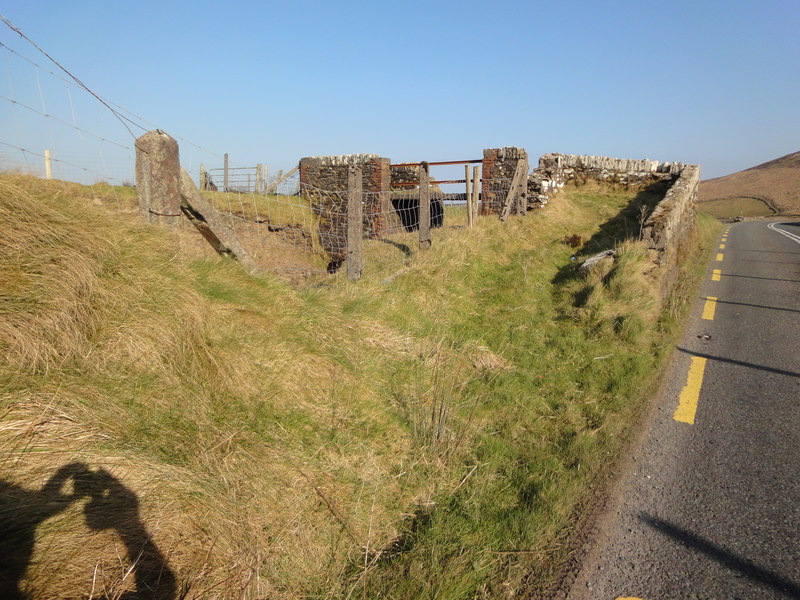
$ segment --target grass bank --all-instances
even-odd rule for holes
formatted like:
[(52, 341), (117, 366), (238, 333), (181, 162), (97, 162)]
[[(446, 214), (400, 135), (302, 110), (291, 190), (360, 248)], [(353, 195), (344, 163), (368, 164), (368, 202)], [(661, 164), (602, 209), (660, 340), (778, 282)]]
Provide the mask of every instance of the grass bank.
[[(431, 251), (416, 252), (413, 234), (367, 244), (364, 279), (349, 285), (341, 274), (294, 287), (273, 277), (249, 278), (234, 261), (175, 253), (183, 237), (138, 224), (129, 191), (112, 189), (100, 199), (95, 189), (8, 175), (0, 177), (0, 214), (8, 229), (0, 244), (0, 513), (13, 527), (0, 541), (4, 555), (17, 557), (19, 586), (34, 597), (113, 596), (132, 590), (161, 589), (160, 597), (341, 598), (353, 596), (404, 598), (471, 598), (524, 590), (546, 578), (563, 553), (563, 537), (597, 473), (619, 451), (673, 335), (681, 299), (664, 314), (656, 300), (650, 256), (635, 239), (638, 205), (654, 203), (658, 195), (593, 187), (566, 190), (545, 209), (505, 223), (483, 218), (476, 229), (450, 228), (437, 232)], [(580, 276), (571, 256), (620, 245), (619, 259)], [(701, 240), (711, 239), (715, 222), (700, 219)]]
[(698, 210), (708, 214), (719, 219), (731, 219), (738, 216), (749, 217), (770, 216), (777, 213), (766, 201), (754, 198), (729, 198), (731, 199), (713, 200), (698, 204)]

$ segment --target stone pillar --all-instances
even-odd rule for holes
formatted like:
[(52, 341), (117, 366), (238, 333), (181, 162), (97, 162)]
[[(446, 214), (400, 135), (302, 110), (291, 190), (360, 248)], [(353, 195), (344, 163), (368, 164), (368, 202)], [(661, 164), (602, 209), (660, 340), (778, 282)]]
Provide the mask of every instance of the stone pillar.
[(483, 174), (482, 180), (481, 215), (501, 214), (513, 178), (519, 161), (527, 161), (528, 157), (527, 153), (524, 149), (516, 147), (503, 147), (505, 148), (484, 149), (482, 168)]
[(151, 130), (136, 140), (136, 185), (140, 214), (150, 222), (174, 228), (178, 227), (181, 214), (180, 181), (181, 177), (178, 145), (175, 139), (161, 130)]
[(313, 210), (319, 216), (319, 231), (322, 247), (329, 255), (332, 263), (341, 262), (346, 257), (348, 175), (350, 166), (360, 166), (362, 174), (362, 186), (364, 198), (363, 213), (363, 221), (364, 231), (371, 236), (379, 235), (387, 229), (387, 221), (392, 215), (390, 200), (390, 159), (371, 154), (307, 157), (300, 160), (300, 181), (302, 193), (312, 199)]

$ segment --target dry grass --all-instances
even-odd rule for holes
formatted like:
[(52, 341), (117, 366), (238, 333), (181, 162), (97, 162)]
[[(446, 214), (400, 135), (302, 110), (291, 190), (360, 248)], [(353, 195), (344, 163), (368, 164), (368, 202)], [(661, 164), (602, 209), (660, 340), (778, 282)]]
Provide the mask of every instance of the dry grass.
[(734, 218), (738, 216), (750, 217), (769, 216), (776, 213), (765, 201), (753, 198), (730, 198), (704, 202), (698, 205), (699, 210), (719, 219), (727, 219)]
[(743, 198), (749, 198), (763, 201), (778, 214), (791, 215), (800, 215), (800, 153), (795, 153), (730, 175), (701, 182), (699, 190), (699, 200), (701, 204), (712, 201), (733, 201)]
[[(587, 239), (631, 200), (624, 193), (564, 194), (542, 211), (504, 223), (484, 218), (474, 230), (451, 225), (435, 232), (431, 251), (418, 252), (415, 233), (366, 242), (365, 278), (352, 285), (340, 274), (297, 288), (275, 277), (250, 278), (234, 262), (205, 254), (176, 252), (192, 236), (186, 232), (165, 232), (136, 222), (134, 196), (127, 189), (95, 189), (0, 175), (0, 216), (8, 229), (0, 244), (0, 513), (22, 527), (0, 538), (0, 555), (18, 552), (26, 533), (36, 538), (21, 586), (35, 598), (114, 597), (158, 583), (162, 597), (212, 598), (415, 597), (438, 590), (441, 597), (473, 596), (480, 591), (513, 588), (563, 527), (592, 470), (604, 462), (656, 361), (648, 351), (657, 340), (649, 258), (635, 242), (626, 246), (617, 263), (583, 278), (553, 284), (571, 264), (563, 238), (573, 233)], [(525, 546), (533, 552), (509, 560), (491, 552)], [(53, 490), (47, 483), (66, 464), (73, 474)]]
[[(339, 595), (348, 579), (340, 576), (369, 546), (378, 546), (395, 536), (397, 517), (443, 482), (428, 480), (423, 471), (436, 468), (391, 411), (378, 385), (369, 379), (387, 371), (388, 357), (373, 357), (364, 337), (385, 348), (408, 336), (387, 327), (378, 332), (341, 318), (335, 306), (319, 306), (313, 293), (307, 299), (275, 279), (251, 280), (235, 264), (219, 259), (188, 263), (175, 255), (172, 238), (137, 223), (131, 215), (94, 209), (88, 191), (70, 187), (69, 194), (50, 195), (46, 181), (4, 177), (0, 183), (0, 214), (12, 233), (2, 239), (0, 326), (2, 478), (17, 490), (34, 493), (60, 466), (78, 461), (94, 472), (103, 467), (137, 498), (139, 516), (182, 586), (189, 586), (189, 597), (228, 597), (241, 589), (244, 597), (297, 597), (310, 593)], [(25, 584), (35, 597), (59, 597), (67, 589), (88, 595), (91, 588), (112, 598), (136, 580), (121, 577), (129, 566), (117, 531), (91, 532), (80, 517), (85, 497), (38, 526), (34, 560), (60, 567), (57, 577), (30, 570)], [(416, 374), (409, 365), (409, 381), (420, 388), (434, 377), (430, 368)], [(410, 339), (410, 344), (436, 356), (438, 350), (429, 341)], [(393, 367), (424, 362), (418, 350)], [(0, 509), (6, 513), (23, 508), (6, 497)], [(425, 464), (404, 473), (400, 465)]]

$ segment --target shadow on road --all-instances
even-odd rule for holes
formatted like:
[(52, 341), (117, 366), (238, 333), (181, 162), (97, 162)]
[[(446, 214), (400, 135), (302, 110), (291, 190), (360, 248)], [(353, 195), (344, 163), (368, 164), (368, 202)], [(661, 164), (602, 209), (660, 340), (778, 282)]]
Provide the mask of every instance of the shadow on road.
[(717, 562), (734, 571), (738, 572), (752, 580), (776, 590), (792, 598), (800, 598), (800, 585), (777, 574), (762, 568), (750, 561), (727, 550), (706, 539), (694, 534), (671, 523), (644, 513), (639, 516), (640, 520), (657, 531), (677, 541), (686, 546), (704, 554)]
[(83, 511), (86, 526), (92, 531), (115, 530), (125, 546), (128, 560), (134, 572), (135, 590), (116, 596), (122, 600), (148, 599), (161, 600), (174, 600), (176, 593), (175, 576), (140, 519), (137, 495), (104, 469), (91, 470), (85, 463), (75, 462), (62, 467), (38, 490), (29, 490), (15, 484), (0, 480), (0, 599), (21, 600), (28, 598), (19, 587), (34, 551), (36, 529), (45, 520), (65, 510), (74, 502), (88, 498)]
[(781, 278), (776, 278), (755, 276), (730, 273), (724, 273), (720, 276), (725, 277), (733, 277), (753, 279), (773, 281), (778, 281), (794, 283), (800, 283), (800, 280), (787, 279)]
[[(723, 300), (717, 299), (716, 302), (718, 304), (725, 304), (743, 306), (762, 309), (771, 310), (790, 312), (800, 313), (800, 310), (796, 309), (787, 308), (747, 303)], [(702, 296), (701, 295), (700, 299), (705, 301), (706, 297)]]
[(800, 377), (800, 373), (752, 363), (712, 355), (693, 351), (681, 347), (677, 347), (678, 350), (691, 356), (705, 358), (709, 360), (732, 364), (765, 371), (792, 377)]

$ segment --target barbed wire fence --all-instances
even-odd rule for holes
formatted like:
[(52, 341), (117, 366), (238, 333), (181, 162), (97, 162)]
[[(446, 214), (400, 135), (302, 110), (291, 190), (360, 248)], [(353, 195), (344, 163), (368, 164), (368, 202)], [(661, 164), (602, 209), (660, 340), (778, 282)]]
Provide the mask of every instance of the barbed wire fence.
[[(298, 170), (299, 160), (284, 162), (283, 169), (271, 169), (265, 164), (229, 164), (228, 156), (176, 135), (180, 148), (180, 161), (203, 195), (260, 269), (304, 277), (313, 272), (336, 271), (348, 256), (348, 244), (353, 247), (354, 239), (378, 240), (410, 254), (415, 233), (421, 231), (430, 245), (430, 228), (470, 226), (479, 215), (496, 214), (513, 185), (512, 180), (475, 178), (471, 192), (447, 192), (437, 185), (403, 187), (377, 192), (360, 192), (361, 227), (359, 233), (348, 236), (348, 215), (352, 209), (352, 190), (324, 190), (301, 182)], [(6, 106), (0, 113), (0, 172), (19, 172), (50, 180), (87, 186), (94, 198), (121, 211), (139, 210), (135, 192), (136, 137), (160, 128), (132, 111), (95, 93), (1, 15), (0, 20), (18, 36), (0, 37), (0, 68), (6, 76), (0, 79), (0, 103)]]

